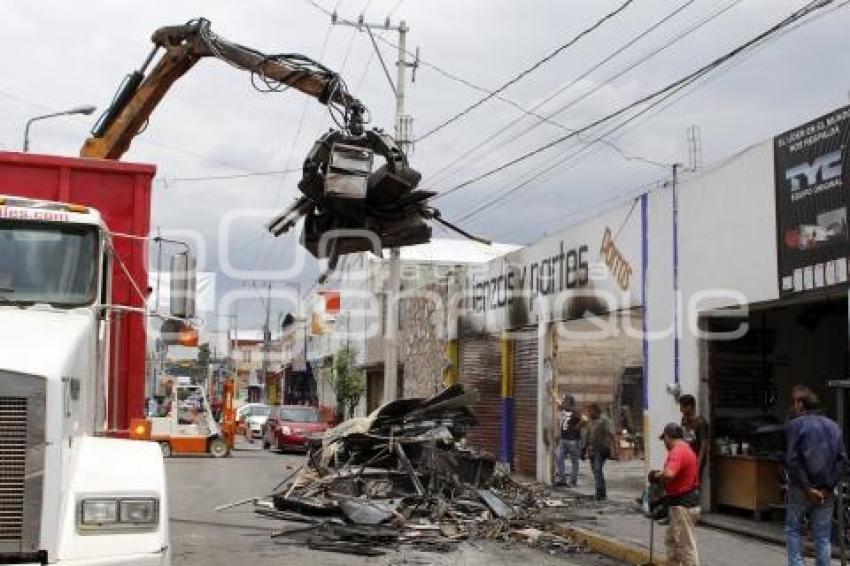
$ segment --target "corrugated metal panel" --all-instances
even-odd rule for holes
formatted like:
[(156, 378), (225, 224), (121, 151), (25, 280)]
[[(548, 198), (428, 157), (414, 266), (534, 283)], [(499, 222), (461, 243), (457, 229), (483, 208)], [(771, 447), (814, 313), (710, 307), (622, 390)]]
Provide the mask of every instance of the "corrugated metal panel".
[(518, 339), (514, 341), (514, 360), (515, 408), (514, 454), (514, 469), (519, 474), (532, 477), (536, 477), (536, 452), (538, 424), (537, 420), (538, 370), (538, 347), (537, 336), (526, 339)]
[(499, 340), (491, 336), (463, 337), (459, 342), (459, 382), (465, 386), (475, 388), (479, 394), (479, 400), (471, 408), (480, 423), (468, 433), (468, 442), (473, 446), (488, 452), (495, 457), (499, 455), (500, 424), (501, 420), (500, 407), (500, 381), (501, 377)]

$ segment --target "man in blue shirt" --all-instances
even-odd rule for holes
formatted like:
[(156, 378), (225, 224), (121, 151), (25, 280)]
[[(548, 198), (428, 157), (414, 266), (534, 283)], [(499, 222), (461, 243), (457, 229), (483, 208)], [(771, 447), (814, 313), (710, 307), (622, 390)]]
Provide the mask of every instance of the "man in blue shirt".
[[(560, 432), (561, 436), (557, 445), (555, 462), (556, 472), (554, 486), (558, 487), (565, 486), (576, 487), (579, 468), (579, 459), (581, 450), (582, 422), (574, 397), (568, 394), (564, 396), (559, 406), (560, 412)], [(565, 461), (568, 457), (571, 461), (571, 471), (569, 484), (566, 480)]]
[(834, 504), (833, 493), (846, 468), (847, 457), (841, 431), (837, 424), (817, 411), (818, 397), (804, 385), (797, 385), (791, 390), (796, 416), (788, 423), (786, 431), (787, 449), (786, 460), (790, 479), (787, 496), (785, 529), (789, 566), (803, 566), (802, 522), (805, 515), (810, 513), (810, 525), (815, 548), (816, 566), (829, 566), (831, 559), (831, 522)]

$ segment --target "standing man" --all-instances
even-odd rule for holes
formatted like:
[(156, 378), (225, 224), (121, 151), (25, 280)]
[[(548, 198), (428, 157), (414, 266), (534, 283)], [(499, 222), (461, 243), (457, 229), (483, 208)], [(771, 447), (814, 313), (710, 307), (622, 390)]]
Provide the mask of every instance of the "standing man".
[(809, 525), (815, 547), (815, 566), (829, 566), (831, 554), (831, 524), (834, 502), (833, 493), (846, 468), (847, 457), (841, 431), (836, 423), (818, 412), (818, 398), (810, 389), (802, 385), (797, 385), (791, 390), (795, 416), (788, 424), (786, 430), (787, 449), (786, 462), (790, 478), (787, 496), (785, 529), (789, 566), (804, 566), (802, 536), (804, 515), (810, 514)]
[[(566, 394), (559, 405), (560, 413), (559, 417), (560, 425), (560, 438), (556, 450), (555, 464), (556, 468), (555, 487), (566, 486), (575, 487), (577, 483), (581, 445), (581, 429), (582, 421), (576, 406), (575, 400), (572, 395)], [(571, 471), (570, 480), (568, 484), (565, 475), (565, 461), (568, 456), (571, 462)]]
[(600, 501), (607, 499), (607, 494), (603, 468), (605, 461), (613, 456), (616, 456), (617, 442), (610, 419), (602, 413), (598, 404), (594, 403), (588, 406), (590, 420), (583, 452), (590, 460), (595, 483), (595, 500)]
[(687, 394), (679, 397), (679, 405), (682, 416), (681, 421), (681, 425), (684, 432), (684, 439), (696, 454), (698, 461), (699, 477), (701, 478), (706, 464), (708, 460), (710, 444), (708, 422), (701, 416), (697, 415), (695, 399), (693, 395)]
[(697, 456), (685, 440), (683, 427), (674, 423), (668, 423), (659, 438), (664, 442), (668, 454), (662, 471), (654, 470), (649, 473), (649, 482), (663, 484), (665, 493), (665, 502), (668, 508), (669, 520), (665, 541), (667, 553), (667, 565), (672, 566), (699, 566), (699, 558), (694, 529), (700, 515), (699, 498), (699, 472)]

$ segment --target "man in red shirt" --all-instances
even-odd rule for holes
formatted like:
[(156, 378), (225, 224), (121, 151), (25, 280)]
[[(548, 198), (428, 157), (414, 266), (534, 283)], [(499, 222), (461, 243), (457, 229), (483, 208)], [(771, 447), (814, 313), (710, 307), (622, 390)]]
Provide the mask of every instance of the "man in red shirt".
[(700, 515), (699, 498), (699, 466), (697, 456), (684, 439), (684, 432), (680, 424), (668, 423), (660, 437), (669, 452), (663, 470), (652, 470), (649, 475), (649, 482), (663, 484), (665, 491), (665, 501), (668, 507), (670, 520), (665, 541), (667, 552), (667, 565), (672, 566), (699, 566), (699, 558), (694, 529)]

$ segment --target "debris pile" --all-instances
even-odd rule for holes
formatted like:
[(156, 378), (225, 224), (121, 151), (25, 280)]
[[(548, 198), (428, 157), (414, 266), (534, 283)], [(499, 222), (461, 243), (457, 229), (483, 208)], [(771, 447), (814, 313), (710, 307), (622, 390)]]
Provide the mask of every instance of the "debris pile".
[(420, 550), (444, 552), (453, 550), (459, 542), (472, 538), (522, 542), (552, 551), (581, 551), (578, 545), (540, 530), (554, 517), (561, 519), (567, 505), (542, 486), (518, 482), (498, 467), (494, 459), (465, 445), (464, 439), (469, 428), (477, 424), (469, 406), (478, 396), (457, 384), (428, 399), (401, 399), (387, 404), (367, 417), (352, 419), (326, 432), (324, 439), (313, 441), (305, 463), (281, 483), (268, 499), (254, 501), (256, 513), (274, 519), (303, 524), (272, 535), (282, 544), (305, 544), (312, 549), (376, 556), (404, 545)]

